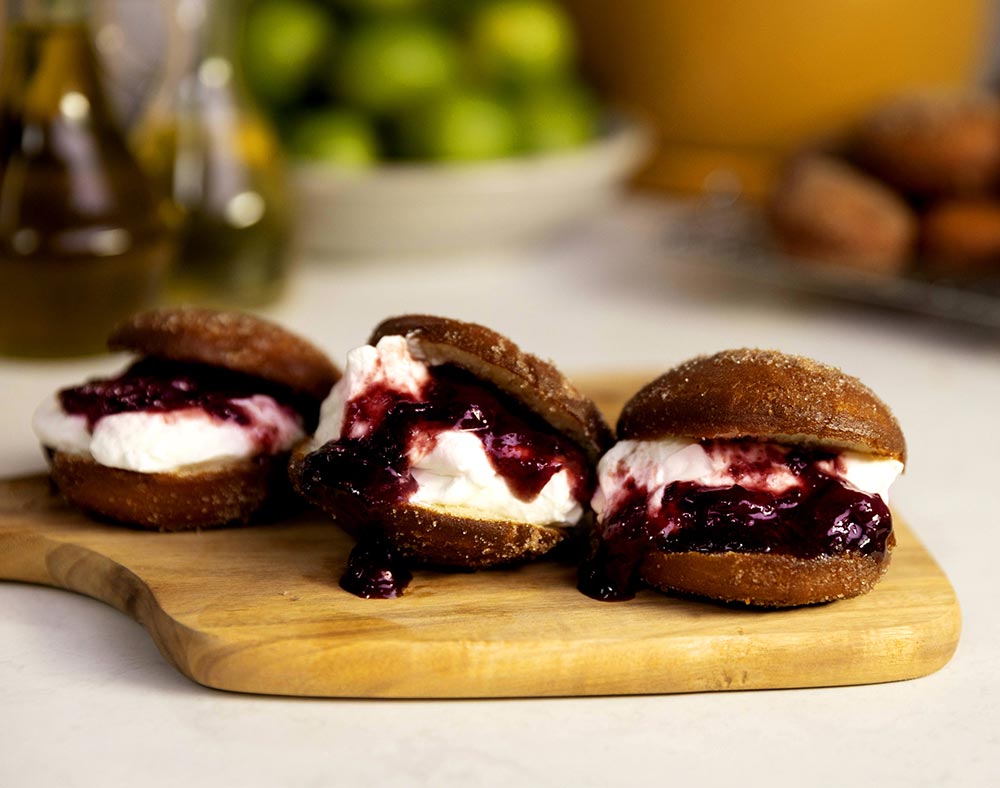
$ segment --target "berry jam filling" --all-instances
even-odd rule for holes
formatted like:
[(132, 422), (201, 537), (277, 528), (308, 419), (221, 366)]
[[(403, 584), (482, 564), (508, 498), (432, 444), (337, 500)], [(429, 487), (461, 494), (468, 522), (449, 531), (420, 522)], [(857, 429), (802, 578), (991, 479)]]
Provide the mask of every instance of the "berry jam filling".
[(498, 475), (504, 479), (512, 495), (523, 501), (534, 500), (553, 476), (564, 469), (569, 471), (576, 500), (587, 501), (592, 490), (592, 479), (583, 452), (534, 415), (468, 373), (454, 367), (433, 367), (419, 399), (383, 386), (366, 389), (364, 396), (348, 402), (341, 435), (349, 435), (359, 421), (369, 425), (363, 437), (330, 441), (305, 458), (303, 490), (326, 488), (349, 493), (374, 506), (406, 501), (418, 488), (411, 471), (410, 450), (421, 444), (431, 446), (437, 433), (455, 430), (477, 435)]
[(90, 430), (104, 417), (127, 412), (146, 412), (161, 413), (192, 408), (200, 408), (215, 418), (245, 426), (253, 425), (252, 413), (237, 401), (263, 394), (269, 396), (292, 415), (306, 422), (305, 428), (310, 430), (318, 418), (318, 406), (284, 387), (259, 378), (208, 365), (149, 358), (137, 361), (118, 377), (92, 380), (79, 386), (61, 390), (57, 396), (65, 413), (85, 416)]
[[(411, 472), (410, 450), (433, 446), (437, 434), (458, 429), (478, 437), (494, 469), (505, 481), (512, 495), (523, 501), (533, 501), (556, 473), (568, 469), (574, 497), (579, 501), (588, 501), (594, 483), (583, 451), (559, 435), (543, 421), (484, 382), (456, 367), (440, 366), (429, 369), (429, 378), (418, 399), (384, 386), (370, 388), (347, 405), (341, 435), (352, 435), (356, 424), (368, 425), (361, 438), (343, 438), (328, 442), (304, 458), (301, 486), (307, 496), (325, 497), (329, 492), (345, 493), (366, 506), (377, 507), (407, 501), (419, 487)], [(397, 576), (387, 562), (371, 561), (380, 553), (365, 546), (366, 534), (378, 526), (354, 527), (361, 537), (357, 551), (363, 552), (366, 578), (384, 571)], [(354, 593), (355, 581), (345, 577), (341, 585)]]
[[(637, 571), (648, 551), (717, 553), (728, 552), (785, 554), (804, 559), (848, 553), (883, 556), (891, 529), (891, 513), (881, 497), (856, 491), (825, 470), (836, 464), (836, 454), (799, 448), (788, 451), (782, 460), (794, 477), (795, 485), (779, 493), (736, 485), (720, 488), (709, 488), (688, 482), (676, 482), (665, 487), (657, 515), (650, 516), (650, 493), (629, 477), (621, 500), (599, 528), (597, 548), (580, 569), (579, 590), (595, 599), (613, 601), (633, 598), (638, 580)], [(737, 459), (730, 468), (731, 476), (742, 481), (766, 475), (769, 469), (757, 460), (743, 464)], [(702, 444), (707, 452), (731, 452), (734, 446), (745, 442), (707, 441)]]

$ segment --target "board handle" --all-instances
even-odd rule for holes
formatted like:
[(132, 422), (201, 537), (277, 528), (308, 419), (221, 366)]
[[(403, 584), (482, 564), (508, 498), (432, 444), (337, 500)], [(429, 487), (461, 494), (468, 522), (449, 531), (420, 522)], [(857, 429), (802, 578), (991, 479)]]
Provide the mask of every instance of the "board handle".
[(79, 593), (110, 605), (139, 623), (148, 631), (161, 654), (182, 673), (190, 679), (195, 680), (185, 655), (188, 651), (181, 645), (198, 636), (163, 612), (150, 588), (130, 570), (109, 558), (81, 546), (59, 542), (43, 536), (24, 531), (0, 531), (0, 579), (44, 585)]

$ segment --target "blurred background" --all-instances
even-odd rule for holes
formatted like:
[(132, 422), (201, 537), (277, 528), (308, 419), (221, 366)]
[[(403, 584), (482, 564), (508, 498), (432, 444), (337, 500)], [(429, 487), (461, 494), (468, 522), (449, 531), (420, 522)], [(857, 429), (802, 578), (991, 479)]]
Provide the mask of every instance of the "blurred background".
[(324, 264), (463, 255), (478, 250), (542, 242), (585, 225), (629, 195), (676, 205), (686, 218), (662, 237), (662, 251), (745, 277), (1000, 327), (1000, 103), (995, 87), (997, 8), (985, 0), (878, 0), (874, 2), (607, 0), (4, 0), (0, 84), (0, 354), (20, 356), (59, 356), (97, 352), (111, 323), (145, 305), (166, 300), (260, 308), (279, 302), (299, 258)]

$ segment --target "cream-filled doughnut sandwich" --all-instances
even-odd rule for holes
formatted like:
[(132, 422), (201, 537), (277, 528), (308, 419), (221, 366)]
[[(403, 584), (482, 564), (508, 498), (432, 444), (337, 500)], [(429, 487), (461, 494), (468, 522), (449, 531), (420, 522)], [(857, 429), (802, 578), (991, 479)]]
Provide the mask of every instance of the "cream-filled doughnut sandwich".
[(177, 307), (138, 314), (116, 329), (108, 340), (110, 349), (134, 352), (139, 358), (120, 374), (60, 390), (38, 406), (32, 425), (49, 458), (53, 481), (69, 502), (104, 518), (143, 528), (172, 531), (247, 522), (275, 497), (287, 493), (287, 461), (291, 448), (315, 427), (320, 403), (340, 374), (331, 361), (313, 345), (274, 324), (247, 314)]
[(593, 489), (593, 466), (613, 437), (594, 405), (549, 363), (524, 352), (508, 339), (480, 325), (424, 315), (411, 315), (386, 320), (376, 328), (368, 343), (349, 352), (343, 376), (324, 403), (316, 436), (294, 455), (290, 473), (297, 489), (360, 538), (342, 585), (363, 596), (394, 596), (405, 586), (407, 562), (477, 569), (532, 558), (550, 551), (584, 515)]
[(693, 359), (648, 384), (627, 403), (617, 424), (618, 442), (600, 461), (593, 507), (596, 516), (593, 554), (580, 570), (580, 590), (605, 600), (630, 598), (638, 584), (720, 600), (775, 607), (803, 605), (859, 595), (870, 590), (886, 570), (894, 541), (887, 489), (904, 468), (906, 449), (901, 429), (888, 407), (858, 380), (819, 362), (774, 351), (741, 349)]

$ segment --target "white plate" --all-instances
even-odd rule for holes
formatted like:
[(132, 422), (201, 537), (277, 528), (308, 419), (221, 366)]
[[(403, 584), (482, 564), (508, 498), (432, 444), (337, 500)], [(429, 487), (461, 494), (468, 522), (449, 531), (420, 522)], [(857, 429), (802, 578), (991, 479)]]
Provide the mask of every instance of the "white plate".
[(571, 151), (469, 164), (389, 164), (369, 170), (349, 171), (334, 166), (314, 164), (297, 166), (292, 173), (296, 203), (298, 242), (301, 251), (313, 257), (448, 252), (488, 248), (540, 236), (600, 209), (616, 194), (650, 151), (650, 135), (637, 124), (618, 119), (595, 142)]

